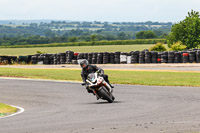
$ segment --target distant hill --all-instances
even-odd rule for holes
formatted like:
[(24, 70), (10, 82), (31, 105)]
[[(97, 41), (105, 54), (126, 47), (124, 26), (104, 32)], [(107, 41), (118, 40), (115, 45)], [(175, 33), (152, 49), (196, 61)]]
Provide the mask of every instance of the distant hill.
[(34, 23), (38, 23), (38, 24), (42, 22), (45, 23), (50, 23), (52, 21), (61, 21), (72, 22), (69, 20), (55, 20), (51, 19), (53, 20), (47, 19), (43, 19), (39, 20), (0, 20), (0, 24), (15, 24), (19, 25), (25, 23), (29, 23), (27, 24)]
[(144, 22), (105, 22), (95, 21), (91, 22), (83, 21), (56, 20), (48, 20), (42, 19), (44, 20), (0, 20), (0, 45), (14, 45), (37, 44), (61, 43), (71, 42), (75, 42), (79, 41), (80, 42), (84, 41), (89, 42), (92, 40), (92, 36), (96, 41), (107, 40), (129, 40), (136, 39), (136, 34), (141, 31), (145, 31), (152, 30), (155, 34), (155, 38), (165, 38), (169, 34), (171, 30), (172, 24), (171, 22), (154, 22), (150, 21)]

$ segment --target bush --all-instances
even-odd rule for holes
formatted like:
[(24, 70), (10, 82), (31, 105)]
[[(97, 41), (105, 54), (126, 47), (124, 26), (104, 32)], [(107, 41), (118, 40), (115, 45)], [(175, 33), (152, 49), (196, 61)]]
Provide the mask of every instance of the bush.
[(45, 52), (40, 51), (36, 51), (38, 55), (39, 54), (45, 54)]
[(186, 49), (188, 47), (184, 45), (183, 46), (182, 42), (176, 42), (178, 43), (174, 43), (171, 47), (170, 50), (173, 51), (182, 51)]
[(161, 42), (158, 43), (150, 48), (148, 49), (151, 51), (167, 51), (166, 47), (162, 44), (164, 43), (159, 43)]

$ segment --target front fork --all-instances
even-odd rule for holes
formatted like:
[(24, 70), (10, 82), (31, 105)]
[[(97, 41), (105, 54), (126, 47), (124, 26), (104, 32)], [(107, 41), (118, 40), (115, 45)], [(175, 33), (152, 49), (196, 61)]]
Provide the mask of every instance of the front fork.
[(101, 82), (103, 83), (103, 84), (109, 92), (110, 93), (114, 92), (113, 91), (113, 90), (110, 86), (106, 81)]

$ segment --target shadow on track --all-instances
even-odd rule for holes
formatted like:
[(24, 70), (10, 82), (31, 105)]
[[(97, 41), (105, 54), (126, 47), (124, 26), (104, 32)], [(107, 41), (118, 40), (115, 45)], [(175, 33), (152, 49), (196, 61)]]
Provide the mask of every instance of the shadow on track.
[(115, 101), (112, 103), (110, 103), (106, 101), (101, 101), (103, 102), (99, 102), (87, 103), (88, 104), (110, 104), (123, 103), (122, 101)]

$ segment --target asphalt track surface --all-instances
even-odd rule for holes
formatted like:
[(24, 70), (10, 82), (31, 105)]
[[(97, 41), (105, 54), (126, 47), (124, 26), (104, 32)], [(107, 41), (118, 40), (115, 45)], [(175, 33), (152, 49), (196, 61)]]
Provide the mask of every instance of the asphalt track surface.
[(114, 94), (116, 98), (115, 102), (111, 104), (101, 100), (97, 100), (92, 94), (88, 94), (84, 88), (77, 83), (46, 81), (28, 80), (8, 79), (0, 78), (0, 102), (23, 107), (26, 112), (8, 118), (0, 119), (0, 133), (196, 133), (200, 131), (200, 88), (190, 87), (167, 87), (120, 85), (115, 85)]

